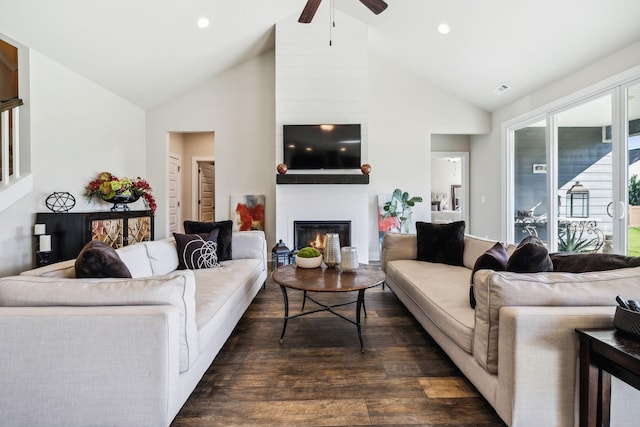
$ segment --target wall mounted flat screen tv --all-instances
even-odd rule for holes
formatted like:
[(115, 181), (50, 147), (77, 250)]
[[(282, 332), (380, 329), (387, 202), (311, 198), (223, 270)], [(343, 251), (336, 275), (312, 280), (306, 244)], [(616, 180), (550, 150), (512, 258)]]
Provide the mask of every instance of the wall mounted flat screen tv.
[(290, 170), (301, 169), (347, 169), (360, 168), (361, 162), (361, 124), (331, 124), (329, 125), (283, 125), (283, 132), (284, 162)]

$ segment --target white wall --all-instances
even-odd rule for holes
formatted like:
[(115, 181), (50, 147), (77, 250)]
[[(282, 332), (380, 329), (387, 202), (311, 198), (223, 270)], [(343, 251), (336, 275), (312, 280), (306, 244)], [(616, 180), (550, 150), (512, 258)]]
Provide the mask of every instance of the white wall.
[[(320, 6), (317, 26), (302, 26), (296, 22), (297, 16), (282, 22), (277, 25), (276, 104), (276, 163), (281, 162), (281, 125), (285, 123), (363, 123), (363, 161), (372, 164), (369, 186), (352, 185), (352, 206), (364, 189), (367, 195), (366, 221), (359, 220), (357, 226), (364, 224), (369, 228), (365, 239), (358, 242), (362, 254), (362, 241), (368, 244), (368, 259), (379, 260), (379, 246), (377, 224), (377, 194), (391, 194), (395, 188), (401, 188), (414, 196), (422, 196), (425, 202), (416, 206), (413, 219), (426, 221), (430, 219), (431, 134), (472, 134), (489, 132), (490, 118), (488, 113), (439, 89), (422, 78), (370, 52), (364, 24), (336, 10), (338, 26), (333, 36), (333, 46), (328, 45), (327, 19), (321, 14), (328, 12)], [(292, 226), (282, 217), (290, 215), (293, 204), (286, 195), (297, 197), (301, 204), (307, 203), (317, 212), (312, 199), (324, 198), (330, 203), (337, 186), (306, 185), (306, 199), (290, 185), (280, 185), (277, 189), (278, 215), (278, 238), (289, 236)], [(339, 188), (339, 197), (344, 199), (346, 189)], [(349, 219), (335, 217), (319, 219)]]
[[(372, 166), (369, 194), (370, 233), (377, 236), (377, 194), (390, 194), (396, 187), (408, 192), (412, 196), (422, 196), (425, 202), (417, 205), (414, 211), (414, 220), (427, 221), (430, 217), (431, 165), (431, 134), (471, 134), (488, 133), (490, 129), (490, 117), (487, 112), (443, 91), (422, 78), (374, 54), (370, 54), (369, 63), (370, 98), (369, 139), (369, 162)], [(378, 239), (370, 239), (371, 258), (378, 254)]]
[[(634, 75), (640, 78), (640, 70), (633, 69), (640, 66), (640, 42), (637, 42), (553, 83), (512, 104), (493, 113), (491, 133), (484, 135), (473, 135), (471, 141), (471, 186), (470, 193), (472, 233), (476, 235), (503, 240), (506, 234), (506, 214), (504, 206), (503, 183), (507, 177), (504, 173), (506, 165), (503, 155), (505, 149), (502, 139), (502, 129), (503, 123), (533, 111), (541, 111), (564, 100), (576, 99), (614, 82)], [(483, 218), (495, 218), (495, 221), (483, 221)]]
[[(329, 20), (329, 2), (325, 2), (319, 9), (311, 24), (300, 25), (294, 15), (276, 24), (276, 139), (274, 147), (277, 157), (272, 169), (282, 162), (283, 152), (282, 140), (283, 124), (361, 124), (362, 163), (367, 163), (368, 142), (368, 37), (366, 25), (339, 11), (335, 11), (335, 19), (339, 24), (333, 31), (333, 41), (329, 46), (329, 35), (326, 24)], [(294, 248), (293, 223), (297, 220), (345, 220), (351, 223), (351, 245), (359, 249), (359, 261), (367, 264), (369, 242), (366, 185), (276, 185), (276, 233), (290, 248)], [(361, 174), (360, 169), (339, 171), (348, 174)], [(311, 171), (306, 173), (334, 173), (338, 171)]]
[(444, 193), (449, 194), (448, 201), (449, 201), (448, 205), (450, 209), (452, 208), (450, 200), (451, 200), (451, 185), (462, 185), (461, 170), (462, 158), (457, 158), (455, 162), (447, 158), (439, 158), (437, 159), (431, 159), (431, 165), (432, 169), (431, 174), (432, 179), (431, 188), (431, 192)]
[(0, 213), (0, 276), (14, 274), (32, 267), (34, 244), (32, 233), (36, 212), (49, 212), (45, 205), (46, 196), (56, 191), (69, 191), (76, 199), (76, 206), (72, 212), (103, 209), (110, 206), (103, 203), (88, 205), (83, 196), (84, 186), (101, 171), (110, 171), (119, 176), (146, 176), (144, 157), (144, 111), (83, 77), (35, 51), (31, 51), (29, 72), (30, 88), (29, 109), (30, 107), (32, 168), (34, 172), (34, 191), (15, 205)]
[(229, 195), (234, 194), (262, 194), (266, 196), (265, 216), (268, 244), (275, 245), (275, 163), (274, 140), (275, 136), (274, 83), (274, 52), (270, 51), (210, 79), (179, 96), (147, 111), (147, 163), (149, 175), (158, 191), (158, 210), (156, 216), (156, 238), (165, 236), (168, 232), (167, 209), (167, 189), (166, 180), (168, 144), (168, 132), (215, 132), (216, 186), (216, 220), (229, 219)]

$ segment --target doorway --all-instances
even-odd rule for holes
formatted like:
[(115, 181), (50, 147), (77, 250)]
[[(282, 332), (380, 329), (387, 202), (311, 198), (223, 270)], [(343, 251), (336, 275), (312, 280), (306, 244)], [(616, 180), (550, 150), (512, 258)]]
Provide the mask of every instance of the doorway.
[(197, 170), (198, 177), (197, 180), (197, 196), (194, 200), (196, 201), (197, 205), (193, 212), (198, 211), (198, 221), (214, 221), (215, 217), (215, 163), (211, 160), (197, 160), (195, 170)]
[(169, 172), (168, 183), (169, 197), (168, 201), (169, 225), (169, 233), (180, 232), (181, 216), (181, 181), (182, 159), (180, 155), (173, 153), (169, 153)]
[(468, 194), (469, 184), (468, 180), (469, 174), (469, 152), (450, 151), (452, 152), (431, 152), (431, 222), (436, 223), (448, 223), (461, 220), (466, 222), (469, 230), (469, 199)]
[[(175, 228), (180, 233), (184, 220), (201, 221), (213, 221), (215, 217), (215, 163), (214, 159), (215, 145), (215, 132), (169, 132), (169, 165), (167, 177), (167, 183), (169, 190), (168, 207), (170, 227), (170, 233)], [(202, 180), (199, 171), (204, 169), (204, 176)], [(176, 159), (180, 159), (180, 165), (176, 164)], [(177, 196), (173, 197), (174, 192), (173, 187), (176, 187), (175, 192)]]

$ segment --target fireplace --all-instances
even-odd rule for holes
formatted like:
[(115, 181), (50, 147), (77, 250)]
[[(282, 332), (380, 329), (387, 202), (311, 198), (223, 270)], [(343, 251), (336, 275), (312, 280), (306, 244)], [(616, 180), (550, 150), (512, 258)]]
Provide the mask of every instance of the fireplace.
[(351, 246), (351, 221), (294, 221), (294, 249), (298, 250), (304, 247), (311, 246), (323, 251), (325, 246), (324, 243), (326, 233), (338, 233), (341, 247), (347, 246)]

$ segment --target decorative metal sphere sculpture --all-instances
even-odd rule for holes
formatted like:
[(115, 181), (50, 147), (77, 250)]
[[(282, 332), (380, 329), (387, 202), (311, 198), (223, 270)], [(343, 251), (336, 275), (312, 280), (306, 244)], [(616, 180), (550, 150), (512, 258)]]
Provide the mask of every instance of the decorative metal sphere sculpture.
[(76, 201), (73, 195), (67, 192), (54, 192), (48, 196), (45, 203), (48, 209), (55, 213), (67, 212), (72, 209), (75, 205)]

